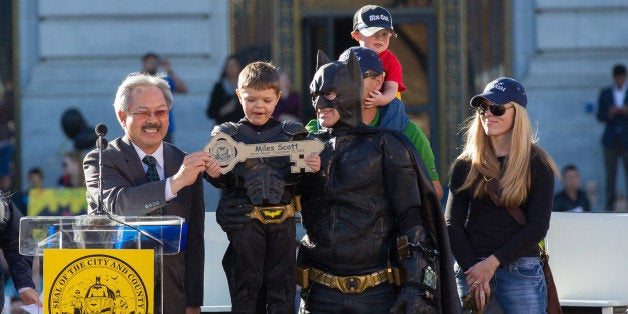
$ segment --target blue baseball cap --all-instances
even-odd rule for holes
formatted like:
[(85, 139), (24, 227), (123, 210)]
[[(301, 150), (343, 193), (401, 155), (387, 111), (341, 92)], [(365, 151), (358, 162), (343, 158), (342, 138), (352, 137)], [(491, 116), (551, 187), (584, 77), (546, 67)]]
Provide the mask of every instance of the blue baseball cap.
[(483, 99), (485, 99), (496, 105), (502, 106), (510, 102), (515, 102), (525, 108), (527, 104), (527, 98), (526, 93), (522, 85), (514, 79), (506, 77), (500, 77), (487, 84), (482, 94), (477, 95), (472, 98), (470, 102), (470, 106), (476, 107), (480, 106)]
[(375, 72), (380, 75), (383, 74), (383, 66), (381, 60), (375, 51), (370, 49), (359, 46), (354, 46), (345, 50), (339, 57), (338, 61), (345, 63), (349, 60), (351, 51), (353, 52), (357, 59), (360, 65), (361, 72), (365, 73), (370, 70)]

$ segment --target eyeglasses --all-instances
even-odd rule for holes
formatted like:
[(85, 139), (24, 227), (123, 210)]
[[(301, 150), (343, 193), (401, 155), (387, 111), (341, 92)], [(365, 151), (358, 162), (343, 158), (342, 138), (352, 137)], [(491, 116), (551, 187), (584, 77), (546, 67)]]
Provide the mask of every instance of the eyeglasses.
[(508, 107), (495, 105), (488, 105), (484, 103), (479, 106), (476, 109), (479, 115), (485, 115), (488, 109), (493, 116), (500, 116), (504, 115), (507, 109), (510, 109), (514, 107), (512, 106)]
[(365, 79), (371, 77), (376, 77), (382, 75), (372, 71), (368, 71), (362, 74), (363, 79)]
[(143, 110), (143, 111), (132, 112), (132, 113), (136, 118), (141, 119), (146, 119), (150, 117), (151, 116), (153, 116), (159, 119), (166, 118), (169, 114), (170, 110), (169, 110), (163, 109), (165, 110), (157, 110), (152, 112)]

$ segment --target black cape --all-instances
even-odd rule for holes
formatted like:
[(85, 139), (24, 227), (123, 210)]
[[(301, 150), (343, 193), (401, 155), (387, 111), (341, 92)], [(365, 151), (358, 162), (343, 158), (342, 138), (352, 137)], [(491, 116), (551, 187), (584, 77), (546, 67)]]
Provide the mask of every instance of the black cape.
[(445, 222), (444, 215), (440, 203), (433, 186), (431, 180), (427, 175), (427, 170), (421, 157), (407, 137), (400, 133), (392, 130), (362, 125), (355, 128), (351, 129), (350, 133), (361, 133), (363, 134), (384, 132), (393, 135), (401, 140), (412, 155), (414, 167), (417, 173), (417, 179), (421, 196), (421, 202), (423, 209), (421, 213), (422, 224), (426, 231), (434, 237), (437, 245), (437, 249), (440, 253), (439, 261), (440, 271), (439, 276), (440, 296), (435, 296), (436, 309), (439, 313), (454, 314), (458, 314), (462, 312), (453, 267), (454, 262), (450, 247), (449, 237)]

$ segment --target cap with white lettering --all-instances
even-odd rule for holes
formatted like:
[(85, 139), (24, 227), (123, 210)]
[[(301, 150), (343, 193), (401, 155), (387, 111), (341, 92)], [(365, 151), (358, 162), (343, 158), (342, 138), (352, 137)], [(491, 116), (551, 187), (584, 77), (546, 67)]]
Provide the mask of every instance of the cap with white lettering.
[(380, 30), (385, 29), (390, 29), (395, 34), (392, 22), (392, 17), (388, 10), (380, 6), (374, 5), (365, 5), (354, 14), (353, 21), (353, 30), (357, 30), (365, 36), (369, 37), (371, 36)]
[(363, 74), (370, 70), (380, 75), (384, 74), (383, 66), (381, 60), (375, 51), (368, 48), (358, 46), (354, 46), (347, 49), (339, 56), (338, 61), (345, 63), (347, 63), (350, 57), (351, 52), (353, 52), (359, 63), (361, 70)]
[(471, 99), (470, 104), (471, 106), (476, 107), (480, 106), (483, 99), (485, 99), (496, 105), (502, 106), (511, 102), (515, 102), (525, 108), (527, 104), (527, 98), (526, 93), (522, 85), (514, 79), (506, 77), (500, 77), (487, 84), (482, 94), (478, 94)]

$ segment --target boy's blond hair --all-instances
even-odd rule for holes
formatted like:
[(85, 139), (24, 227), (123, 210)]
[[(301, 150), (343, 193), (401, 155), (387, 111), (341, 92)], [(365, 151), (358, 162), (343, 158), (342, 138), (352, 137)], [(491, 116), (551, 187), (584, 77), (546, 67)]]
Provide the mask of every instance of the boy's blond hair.
[(251, 88), (258, 90), (262, 90), (273, 89), (278, 96), (280, 89), (279, 69), (269, 62), (256, 61), (245, 66), (240, 73), (238, 77), (238, 89)]

